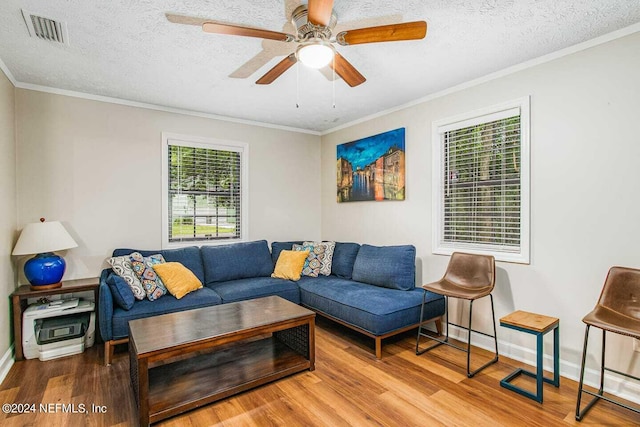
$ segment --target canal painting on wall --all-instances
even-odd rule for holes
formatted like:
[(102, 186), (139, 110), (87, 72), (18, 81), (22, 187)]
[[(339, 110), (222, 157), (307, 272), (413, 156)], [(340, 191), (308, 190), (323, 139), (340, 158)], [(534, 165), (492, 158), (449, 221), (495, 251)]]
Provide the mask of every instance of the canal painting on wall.
[(405, 128), (397, 129), (343, 144), (337, 145), (337, 202), (366, 201), (405, 200)]

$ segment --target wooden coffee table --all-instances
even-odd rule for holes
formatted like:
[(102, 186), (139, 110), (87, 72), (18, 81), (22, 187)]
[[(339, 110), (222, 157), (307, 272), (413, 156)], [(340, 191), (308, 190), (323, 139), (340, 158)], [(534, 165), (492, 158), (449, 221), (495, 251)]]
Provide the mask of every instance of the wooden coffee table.
[(272, 296), (262, 298), (179, 312), (130, 321), (129, 332), (130, 375), (138, 407), (140, 425), (144, 426), (303, 370), (315, 370), (315, 313), (279, 297)]

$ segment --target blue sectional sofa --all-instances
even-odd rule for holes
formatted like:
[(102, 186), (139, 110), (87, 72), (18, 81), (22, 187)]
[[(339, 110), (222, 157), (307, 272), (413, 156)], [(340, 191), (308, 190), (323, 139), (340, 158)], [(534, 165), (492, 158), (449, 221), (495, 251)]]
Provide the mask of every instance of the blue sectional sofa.
[(116, 283), (121, 279), (109, 268), (101, 272), (98, 311), (100, 332), (105, 345), (105, 364), (111, 364), (114, 345), (128, 341), (128, 321), (167, 313), (267, 296), (276, 295), (298, 304), (302, 304), (318, 313), (375, 339), (376, 357), (382, 357), (382, 339), (416, 327), (419, 323), (421, 304), (424, 297), (426, 302), (423, 322), (435, 321), (437, 330), (441, 329), (440, 319), (444, 312), (444, 298), (415, 287), (415, 248), (409, 245), (380, 247), (336, 242), (330, 276), (309, 277), (304, 276), (297, 282), (270, 277), (280, 252), (302, 242), (273, 242), (270, 252), (266, 240), (215, 246), (192, 247), (154, 251), (129, 249), (115, 249), (112, 256), (126, 255), (138, 251), (144, 256), (160, 253), (167, 262), (179, 262), (192, 271), (205, 286), (178, 299), (168, 294), (156, 300), (131, 300)]

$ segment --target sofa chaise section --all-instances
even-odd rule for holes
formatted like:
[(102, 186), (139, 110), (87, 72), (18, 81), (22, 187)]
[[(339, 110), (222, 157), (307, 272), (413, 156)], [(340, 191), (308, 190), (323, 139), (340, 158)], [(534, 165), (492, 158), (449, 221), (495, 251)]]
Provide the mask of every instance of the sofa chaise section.
[[(302, 277), (299, 282), (301, 304), (315, 311), (321, 315), (346, 326), (374, 339), (376, 358), (382, 358), (382, 340), (386, 338), (417, 327), (421, 323), (434, 322), (437, 330), (441, 332), (441, 319), (444, 312), (444, 297), (429, 292), (425, 294), (423, 290), (415, 287), (415, 247), (411, 245), (377, 247), (375, 246), (336, 242), (332, 263), (331, 276)], [(280, 250), (290, 249), (293, 242), (273, 242), (272, 253), (275, 263)], [(420, 316), (423, 297), (426, 302), (422, 320)]]
[[(396, 290), (329, 276), (324, 278), (312, 279), (304, 278), (300, 280), (301, 304), (312, 309), (321, 315), (344, 325), (374, 339), (376, 358), (382, 358), (382, 340), (386, 338), (417, 327), (419, 322), (421, 307), (424, 291), (418, 288), (405, 291)], [(437, 330), (441, 331), (441, 317), (444, 311), (444, 302), (443, 297), (430, 293), (426, 297), (425, 310), (423, 316), (423, 322), (435, 321)]]

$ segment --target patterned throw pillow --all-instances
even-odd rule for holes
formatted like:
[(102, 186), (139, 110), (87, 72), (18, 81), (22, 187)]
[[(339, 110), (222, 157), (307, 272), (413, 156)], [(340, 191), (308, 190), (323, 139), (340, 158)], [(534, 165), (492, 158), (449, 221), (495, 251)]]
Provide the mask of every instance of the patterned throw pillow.
[(112, 257), (107, 260), (108, 265), (109, 263), (116, 274), (124, 279), (131, 289), (135, 298), (138, 300), (142, 300), (146, 297), (146, 293), (140, 280), (134, 272), (129, 256), (124, 256)]
[(153, 265), (166, 262), (161, 254), (154, 254), (144, 258), (139, 252), (135, 252), (130, 255), (130, 259), (133, 270), (138, 278), (139, 278), (146, 293), (147, 298), (151, 301), (154, 301), (167, 293), (167, 289), (154, 270)]
[(302, 245), (294, 244), (292, 248), (295, 251), (309, 251), (309, 255), (308, 255), (303, 267), (302, 272), (302, 276), (318, 277), (320, 270), (321, 266), (321, 262), (325, 255), (324, 252), (325, 249), (324, 246), (305, 245), (305, 244)]
[(336, 243), (332, 241), (315, 242), (309, 241), (305, 241), (302, 245), (315, 247), (318, 246), (324, 246), (324, 255), (320, 261), (321, 264), (319, 273), (328, 277), (331, 273), (332, 261)]

